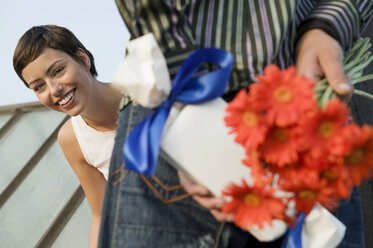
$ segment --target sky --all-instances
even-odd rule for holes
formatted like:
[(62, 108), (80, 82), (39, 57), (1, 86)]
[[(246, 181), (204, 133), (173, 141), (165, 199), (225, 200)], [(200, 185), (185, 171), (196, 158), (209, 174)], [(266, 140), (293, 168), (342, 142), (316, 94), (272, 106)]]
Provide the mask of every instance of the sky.
[(52, 0), (19, 0), (15, 1), (0, 1), (0, 106), (12, 105), (21, 103), (34, 102), (38, 100), (33, 92), (24, 86), (23, 82), (18, 77), (13, 69), (12, 62), (13, 53), (18, 40), (26, 30), (36, 25), (52, 24), (63, 26), (71, 30), (77, 37), (93, 55), (95, 59), (96, 68), (98, 72), (98, 80), (105, 82), (110, 82), (117, 68), (123, 59), (125, 52), (125, 48), (129, 38), (129, 34), (118, 11), (114, 0), (66, 0), (62, 1)]

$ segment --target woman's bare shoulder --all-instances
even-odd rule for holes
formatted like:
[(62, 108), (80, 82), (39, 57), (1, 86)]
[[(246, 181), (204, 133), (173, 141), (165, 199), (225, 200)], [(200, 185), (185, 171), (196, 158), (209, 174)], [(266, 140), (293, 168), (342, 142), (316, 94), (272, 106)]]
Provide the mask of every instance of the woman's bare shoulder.
[(67, 144), (71, 142), (74, 142), (76, 139), (72, 124), (71, 119), (71, 118), (67, 120), (60, 129), (58, 133), (58, 140), (61, 146)]
[(78, 142), (71, 122), (71, 117), (70, 119), (66, 121), (62, 127), (60, 129), (58, 135), (58, 141), (60, 146), (64, 153), (66, 158), (69, 160), (70, 164), (74, 163), (75, 162), (80, 162), (85, 161), (84, 157), (82, 153)]

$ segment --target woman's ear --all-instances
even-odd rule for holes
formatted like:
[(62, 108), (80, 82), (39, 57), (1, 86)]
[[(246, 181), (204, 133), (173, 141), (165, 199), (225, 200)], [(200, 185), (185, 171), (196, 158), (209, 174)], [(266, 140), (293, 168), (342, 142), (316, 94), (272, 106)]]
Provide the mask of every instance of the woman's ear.
[(85, 67), (87, 71), (90, 71), (91, 66), (91, 62), (89, 57), (83, 49), (79, 48), (78, 47), (78, 51), (76, 53), (79, 58), (84, 62)]

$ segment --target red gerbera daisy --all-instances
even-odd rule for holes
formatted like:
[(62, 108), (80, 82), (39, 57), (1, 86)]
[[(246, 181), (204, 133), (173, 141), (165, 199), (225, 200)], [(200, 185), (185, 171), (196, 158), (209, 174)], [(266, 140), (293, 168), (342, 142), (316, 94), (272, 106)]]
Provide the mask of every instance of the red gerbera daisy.
[[(330, 160), (336, 159), (340, 156), (344, 154), (349, 147), (351, 136), (351, 129), (350, 125), (343, 125), (348, 119), (349, 115), (349, 111), (346, 105), (336, 98), (328, 103), (325, 110), (318, 109), (317, 111), (310, 113), (300, 121), (298, 128), (299, 133), (301, 133), (300, 138), (301, 144), (304, 149), (309, 149), (305, 158), (312, 162), (311, 167), (316, 164), (311, 161), (323, 159), (322, 158)], [(325, 165), (325, 163), (321, 163), (321, 165)]]
[(251, 151), (246, 151), (246, 153), (247, 157), (244, 159), (242, 161), (243, 164), (251, 168), (251, 173), (254, 178), (261, 175), (265, 175), (266, 174), (266, 170), (264, 169), (262, 165), (262, 161), (260, 157), (259, 156), (260, 154), (255, 150), (249, 150)]
[(316, 171), (309, 170), (308, 176), (306, 178), (305, 176), (299, 177), (295, 180), (292, 180), (291, 184), (289, 184), (283, 189), (285, 190), (294, 192), (294, 197), (296, 204), (296, 211), (299, 212), (303, 211), (307, 214), (311, 211), (315, 203), (318, 202), (327, 208), (331, 210), (335, 208), (335, 202), (333, 196), (334, 190), (327, 186), (327, 180), (320, 180), (319, 175)]
[(294, 163), (290, 164), (286, 164), (286, 165), (282, 167), (274, 166), (270, 164), (268, 168), (272, 173), (277, 174), (278, 174), (279, 178), (278, 179), (278, 183), (280, 187), (289, 188), (287, 185), (292, 185), (293, 180), (298, 180), (299, 177), (313, 178), (309, 177), (309, 173), (314, 173), (314, 170), (310, 170), (309, 168), (304, 165), (304, 162), (301, 157), (300, 157), (298, 161)]
[(259, 144), (263, 142), (267, 130), (267, 126), (265, 124), (265, 120), (262, 114), (254, 109), (252, 101), (249, 98), (245, 90), (243, 88), (236, 96), (228, 105), (226, 109), (227, 115), (224, 119), (227, 126), (232, 128), (231, 133), (236, 133), (235, 141), (243, 145), (247, 149), (251, 150), (256, 148)]
[(273, 126), (268, 132), (265, 141), (259, 148), (260, 153), (265, 161), (270, 164), (275, 165), (282, 167), (287, 164), (295, 163), (298, 159), (298, 152), (299, 146), (296, 129), (289, 127), (279, 127)]
[(350, 186), (351, 186), (348, 180), (348, 173), (345, 167), (341, 165), (334, 165), (329, 167), (329, 168), (321, 170), (320, 173), (320, 178), (321, 180), (325, 180), (327, 183), (328, 187), (332, 188), (334, 192), (334, 196), (335, 200), (339, 200), (341, 198), (348, 198), (350, 195)]
[(247, 229), (257, 224), (259, 228), (263, 228), (265, 223), (272, 225), (272, 218), (282, 219), (286, 218), (284, 214), (286, 207), (280, 198), (274, 198), (275, 189), (271, 187), (268, 187), (273, 178), (269, 177), (265, 180), (261, 178), (256, 179), (254, 185), (251, 187), (242, 179), (242, 186), (232, 184), (228, 186), (226, 191), (222, 191), (224, 195), (233, 197), (231, 201), (223, 205), (221, 209), (227, 214), (232, 213), (234, 214), (234, 223), (238, 226)]
[(314, 97), (314, 83), (303, 76), (297, 76), (294, 66), (284, 70), (280, 70), (276, 65), (269, 65), (264, 70), (264, 76), (257, 75), (258, 82), (250, 86), (250, 93), (257, 107), (266, 110), (266, 118), (270, 125), (274, 124), (278, 126), (282, 127), (296, 123), (301, 116), (307, 111), (316, 107), (316, 101)]
[(365, 125), (360, 129), (356, 126), (354, 126), (355, 134), (352, 145), (352, 149), (347, 154), (344, 158), (344, 164), (348, 172), (349, 177), (353, 185), (359, 185), (363, 179), (366, 179), (371, 177), (373, 169), (373, 130), (369, 125)]

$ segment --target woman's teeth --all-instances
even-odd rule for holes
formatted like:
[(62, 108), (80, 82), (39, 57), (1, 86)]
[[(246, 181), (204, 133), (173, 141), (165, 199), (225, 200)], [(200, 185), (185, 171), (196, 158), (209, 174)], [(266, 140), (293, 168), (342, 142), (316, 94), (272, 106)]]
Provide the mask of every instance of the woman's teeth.
[(74, 92), (70, 92), (64, 99), (58, 102), (60, 106), (61, 105), (64, 105), (70, 101), (74, 94)]

